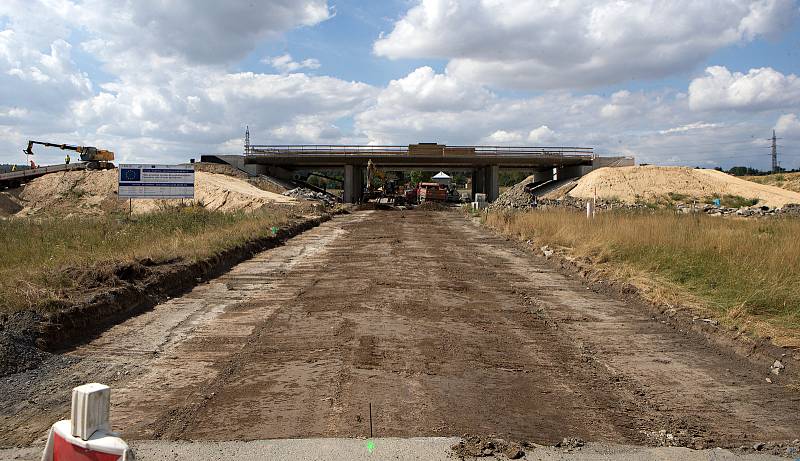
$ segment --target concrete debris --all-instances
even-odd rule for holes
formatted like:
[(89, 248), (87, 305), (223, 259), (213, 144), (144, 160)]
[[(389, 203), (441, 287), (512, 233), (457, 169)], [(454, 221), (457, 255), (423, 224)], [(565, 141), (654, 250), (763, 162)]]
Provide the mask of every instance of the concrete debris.
[(772, 379), (768, 377), (766, 378), (765, 379), (766, 382), (771, 384), (774, 381), (770, 380)]
[(554, 252), (555, 251), (549, 248), (549, 247), (545, 245), (540, 248), (545, 257), (549, 259), (549, 258), (553, 256)]
[(495, 210), (511, 208), (528, 208), (534, 206), (535, 202), (534, 195), (530, 192), (530, 188), (534, 183), (534, 176), (531, 175), (502, 193), (489, 207), (490, 210)]
[(761, 451), (765, 446), (765, 443), (761, 442), (759, 442), (753, 445), (753, 449), (757, 451)]
[(461, 459), (481, 457), (495, 457), (496, 460), (501, 455), (509, 459), (519, 459), (526, 456), (521, 444), (494, 438), (471, 435), (464, 435), (459, 443), (451, 446), (452, 452)]
[(785, 367), (780, 360), (775, 360), (773, 364), (772, 364), (770, 368), (772, 373), (776, 375), (778, 375), (783, 371)]
[(556, 443), (556, 447), (570, 449), (579, 448), (585, 445), (585, 443), (582, 439), (574, 437), (567, 437), (557, 444)]
[(286, 196), (305, 200), (318, 201), (328, 205), (333, 205), (337, 203), (337, 201), (335, 197), (329, 194), (324, 193), (305, 188), (299, 187), (287, 191), (282, 194)]

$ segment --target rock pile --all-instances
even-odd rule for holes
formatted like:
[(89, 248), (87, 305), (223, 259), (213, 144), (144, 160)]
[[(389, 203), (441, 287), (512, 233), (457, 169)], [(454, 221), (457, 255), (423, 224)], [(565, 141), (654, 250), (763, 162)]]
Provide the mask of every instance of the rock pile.
[(525, 456), (523, 449), (523, 444), (508, 442), (498, 438), (469, 435), (463, 435), (461, 441), (451, 447), (453, 454), (461, 459), (472, 459), (480, 457), (490, 457), (497, 460), (501, 455), (508, 459), (519, 459)]
[[(709, 204), (693, 204), (677, 203), (673, 205), (675, 211), (682, 214), (701, 213), (713, 216), (762, 217), (781, 215), (792, 216), (800, 216), (800, 204), (788, 204), (780, 208), (773, 208), (766, 206), (756, 206), (736, 208), (720, 207)], [(545, 209), (549, 207), (582, 210), (586, 210), (586, 204), (589, 200), (568, 196), (564, 196), (557, 199), (550, 199), (540, 198), (534, 203), (525, 204), (521, 201), (517, 201), (510, 205), (506, 205), (498, 200), (491, 205), (489, 209), (525, 209), (536, 208)], [(627, 203), (616, 201), (598, 200), (595, 205), (596, 211), (617, 209), (634, 210), (642, 210), (653, 209), (652, 205), (641, 203)]]
[(336, 197), (330, 194), (315, 191), (305, 188), (300, 187), (286, 191), (282, 194), (286, 196), (305, 200), (321, 202), (328, 206), (334, 206), (337, 202)]
[(529, 191), (534, 182), (534, 176), (530, 176), (511, 187), (500, 195), (489, 207), (490, 210), (506, 209), (511, 208), (528, 208), (535, 203), (534, 195)]

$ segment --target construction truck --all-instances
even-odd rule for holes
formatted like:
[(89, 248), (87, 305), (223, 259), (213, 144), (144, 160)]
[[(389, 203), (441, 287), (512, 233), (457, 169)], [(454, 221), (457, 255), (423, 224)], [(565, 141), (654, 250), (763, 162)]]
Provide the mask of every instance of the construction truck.
[(108, 169), (113, 168), (114, 152), (89, 146), (77, 146), (29, 140), (27, 147), (23, 152), (27, 155), (35, 155), (32, 149), (34, 145), (41, 145), (45, 147), (55, 147), (64, 150), (74, 151), (79, 154), (80, 160), (87, 163), (86, 168), (91, 170), (94, 169)]

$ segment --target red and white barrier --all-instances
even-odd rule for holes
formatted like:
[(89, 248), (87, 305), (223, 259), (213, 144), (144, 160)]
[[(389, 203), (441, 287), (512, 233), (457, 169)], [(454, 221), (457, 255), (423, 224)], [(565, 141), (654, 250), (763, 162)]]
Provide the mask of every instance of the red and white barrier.
[(93, 383), (73, 388), (71, 419), (59, 421), (51, 427), (41, 461), (134, 461), (134, 455), (126, 443), (110, 431), (109, 415), (110, 399), (110, 388), (99, 383)]

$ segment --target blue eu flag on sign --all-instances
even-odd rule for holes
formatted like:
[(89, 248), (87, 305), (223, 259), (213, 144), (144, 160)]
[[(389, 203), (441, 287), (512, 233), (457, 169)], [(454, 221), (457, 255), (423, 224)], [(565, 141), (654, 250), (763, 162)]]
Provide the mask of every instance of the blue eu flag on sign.
[(141, 181), (141, 170), (137, 168), (121, 168), (121, 181), (129, 182), (130, 181)]

